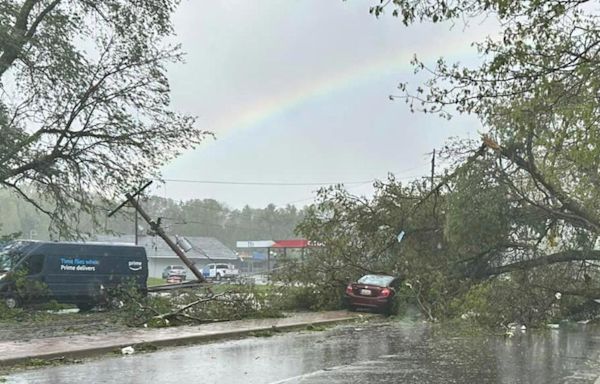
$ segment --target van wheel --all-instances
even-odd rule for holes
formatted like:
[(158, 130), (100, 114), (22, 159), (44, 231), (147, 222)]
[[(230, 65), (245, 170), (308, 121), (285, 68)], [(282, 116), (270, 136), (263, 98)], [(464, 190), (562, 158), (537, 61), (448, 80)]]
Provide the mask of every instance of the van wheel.
[(115, 297), (114, 297), (112, 298), (111, 298), (108, 304), (108, 307), (111, 309), (116, 310), (120, 309), (124, 307), (124, 302)]
[(219, 281), (221, 280), (221, 276), (218, 272), (216, 275), (216, 280)]
[(18, 308), (20, 306), (20, 302), (18, 298), (17, 297), (13, 295), (10, 295), (4, 298), (4, 304), (5, 304), (7, 308), (12, 309)]
[(98, 281), (93, 281), (88, 284), (88, 288), (87, 297), (89, 302), (94, 304), (88, 304), (87, 302), (84, 304), (95, 306), (98, 304), (103, 304), (108, 303), (108, 296), (106, 290), (103, 285)]

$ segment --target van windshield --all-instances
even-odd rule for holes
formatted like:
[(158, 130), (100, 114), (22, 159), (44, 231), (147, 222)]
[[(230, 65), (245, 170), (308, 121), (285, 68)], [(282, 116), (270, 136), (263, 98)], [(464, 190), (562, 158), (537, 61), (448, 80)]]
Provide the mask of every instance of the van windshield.
[(11, 270), (20, 260), (26, 253), (26, 250), (31, 243), (32, 242), (20, 241), (16, 241), (0, 246), (0, 272), (6, 272)]

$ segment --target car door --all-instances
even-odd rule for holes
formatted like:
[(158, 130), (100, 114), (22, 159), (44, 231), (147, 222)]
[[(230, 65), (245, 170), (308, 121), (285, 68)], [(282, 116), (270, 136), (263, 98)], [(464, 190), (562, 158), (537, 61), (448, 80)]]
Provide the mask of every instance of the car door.
[(216, 275), (216, 266), (215, 264), (211, 264), (210, 266), (210, 270), (209, 277), (214, 278)]

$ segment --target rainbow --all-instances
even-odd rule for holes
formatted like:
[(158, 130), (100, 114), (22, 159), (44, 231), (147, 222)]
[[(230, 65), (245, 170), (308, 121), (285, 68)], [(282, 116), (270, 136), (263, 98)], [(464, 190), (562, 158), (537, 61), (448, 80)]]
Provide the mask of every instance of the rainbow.
[[(399, 75), (403, 72), (414, 69), (410, 62), (415, 55), (404, 52), (399, 54), (382, 56), (361, 65), (355, 65), (326, 78), (319, 79), (313, 82), (268, 99), (262, 99), (244, 108), (238, 113), (233, 113), (231, 118), (227, 118), (217, 122), (213, 129), (218, 138), (222, 138), (235, 131), (257, 126), (300, 106), (305, 103), (323, 98), (324, 99), (331, 96), (335, 93), (351, 87), (359, 86), (386, 77), (397, 75), (400, 81)], [(419, 59), (428, 62), (443, 57), (450, 60), (463, 59), (467, 56), (472, 56), (474, 52), (463, 40), (450, 42), (442, 46), (430, 48), (429, 51), (418, 55)], [(469, 51), (465, 50), (465, 44), (469, 47)], [(389, 85), (394, 87), (394, 82)]]

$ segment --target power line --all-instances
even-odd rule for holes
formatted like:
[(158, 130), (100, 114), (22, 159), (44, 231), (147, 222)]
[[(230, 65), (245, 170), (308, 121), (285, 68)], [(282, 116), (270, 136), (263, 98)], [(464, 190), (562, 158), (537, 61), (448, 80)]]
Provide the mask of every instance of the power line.
[[(316, 198), (315, 194), (310, 197), (296, 200), (281, 204), (278, 204), (278, 206), (285, 206), (296, 203), (303, 202), (316, 199)], [(424, 178), (426, 176), (421, 176), (416, 175), (412, 176), (408, 176), (398, 177), (394, 178), (397, 180), (416, 180), (420, 178)], [(375, 180), (371, 180), (373, 181), (368, 181), (346, 188), (346, 190), (348, 190), (362, 187), (368, 184), (372, 184)]]
[[(165, 198), (167, 198), (166, 193), (166, 182), (194, 183), (203, 184), (237, 185), (276, 186), (313, 186), (346, 185), (350, 185), (346, 190), (362, 187), (381, 179), (375, 178), (369, 180), (355, 181), (320, 182), (273, 182), (251, 181), (238, 181), (216, 180), (184, 179), (170, 178), (160, 180), (164, 181), (165, 193)], [(395, 180), (416, 180), (425, 176), (420, 175), (414, 175), (396, 176), (394, 175), (403, 174), (418, 169), (422, 169), (422, 166), (417, 166), (390, 173), (394, 176)], [(282, 204), (276, 204), (281, 207), (297, 203), (313, 200), (317, 197), (313, 194), (312, 196), (287, 202)], [(210, 211), (221, 211), (222, 207), (210, 207), (198, 206), (194, 208)], [(224, 203), (222, 208), (230, 209)], [(231, 211), (240, 210), (242, 209), (233, 209)]]
[[(313, 195), (310, 197), (292, 201), (285, 203), (277, 205), (280, 206), (285, 206), (301, 202), (309, 201), (310, 200), (315, 200), (317, 196)], [(371, 183), (374, 181), (368, 181), (363, 183), (346, 188), (347, 190), (361, 187)]]
[[(239, 181), (217, 180), (187, 179), (170, 178), (168, 179), (162, 179), (162, 181), (169, 182), (189, 183), (206, 184), (229, 185), (276, 186), (318, 186), (337, 185), (341, 184), (346, 185), (362, 185), (375, 182), (377, 178), (366, 180), (345, 181), (313, 182), (290, 182), (268, 181)], [(418, 178), (418, 176), (405, 176), (401, 177), (396, 177), (396, 179), (407, 179)], [(399, 172), (402, 173), (410, 171), (421, 167), (414, 167)]]
[(197, 183), (202, 184), (210, 184), (233, 185), (244, 185), (267, 186), (321, 186), (325, 185), (348, 184), (362, 184), (369, 183), (374, 181), (374, 179), (358, 181), (347, 181), (325, 182), (270, 182), (248, 181), (244, 182), (240, 181), (207, 180), (180, 179), (163, 179), (164, 181), (169, 182)]

